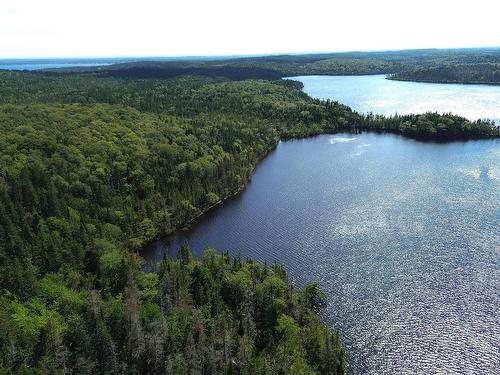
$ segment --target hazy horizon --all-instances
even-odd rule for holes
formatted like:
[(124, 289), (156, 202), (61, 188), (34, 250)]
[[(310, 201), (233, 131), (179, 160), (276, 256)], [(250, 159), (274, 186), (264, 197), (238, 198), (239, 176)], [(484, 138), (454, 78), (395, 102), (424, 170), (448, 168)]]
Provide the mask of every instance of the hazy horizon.
[(189, 55), (109, 55), (83, 56), (22, 56), (4, 57), (0, 56), (0, 61), (11, 60), (84, 60), (88, 59), (91, 60), (103, 59), (101, 60), (134, 59), (138, 58), (143, 59), (151, 58), (152, 59), (164, 59), (169, 60), (173, 59), (177, 60), (186, 58), (189, 59), (198, 59), (209, 58), (213, 59), (220, 58), (235, 58), (256, 57), (296, 55), (318, 55), (339, 54), (362, 53), (392, 52), (415, 51), (423, 51), (430, 50), (434, 51), (461, 50), (500, 50), (500, 44), (489, 46), (477, 46), (471, 47), (467, 46), (459, 47), (427, 48), (386, 49), (345, 50), (341, 50), (297, 52), (283, 52), (255, 54), (223, 54), (201, 55), (197, 54)]

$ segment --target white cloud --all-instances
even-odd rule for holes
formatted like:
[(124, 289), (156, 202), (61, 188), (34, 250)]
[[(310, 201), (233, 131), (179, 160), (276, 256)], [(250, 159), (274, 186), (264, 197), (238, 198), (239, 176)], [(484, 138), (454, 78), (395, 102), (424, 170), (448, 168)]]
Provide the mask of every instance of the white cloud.
[(491, 46), (500, 44), (500, 29), (497, 18), (500, 13), (500, 6), (496, 0), (477, 0), (473, 2), (442, 0), (397, 1), (393, 0), (366, 1), (360, 0), (341, 1), (313, 0), (306, 1), (258, 0), (249, 1), (229, 0), (144, 0), (140, 1), (122, 0), (88, 0), (84, 1), (54, 0), (0, 0), (0, 57), (55, 56), (210, 55), (296, 52), (437, 47)]

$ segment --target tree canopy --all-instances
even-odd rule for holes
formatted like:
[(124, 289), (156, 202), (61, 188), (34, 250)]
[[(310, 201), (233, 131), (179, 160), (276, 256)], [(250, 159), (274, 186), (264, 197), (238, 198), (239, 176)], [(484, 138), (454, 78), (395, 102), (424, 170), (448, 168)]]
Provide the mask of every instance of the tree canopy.
[(155, 272), (142, 272), (140, 250), (149, 241), (187, 226), (203, 212), (244, 188), (258, 162), (270, 152), (282, 137), (299, 137), (334, 131), (389, 131), (417, 138), (446, 140), (498, 137), (499, 128), (487, 121), (471, 122), (455, 115), (432, 113), (389, 117), (359, 114), (338, 102), (315, 100), (303, 93), (301, 83), (284, 80), (231, 80), (223, 76), (183, 76), (165, 79), (127, 75), (128, 66), (115, 68), (112, 74), (81, 70), (77, 72), (0, 72), (0, 373), (98, 373), (243, 374), (336, 374), (345, 371), (344, 356), (337, 336), (322, 324), (316, 314), (326, 297), (316, 283), (296, 292), (280, 266), (265, 266), (208, 250), (202, 258), (194, 260), (187, 246), (181, 247), (178, 259), (165, 259)]

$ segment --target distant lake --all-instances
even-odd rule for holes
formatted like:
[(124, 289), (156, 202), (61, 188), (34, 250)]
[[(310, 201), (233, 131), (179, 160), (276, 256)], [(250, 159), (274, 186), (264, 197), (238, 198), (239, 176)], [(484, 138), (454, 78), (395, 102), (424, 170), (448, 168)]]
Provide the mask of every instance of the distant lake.
[[(168, 57), (112, 57), (90, 58), (50, 58), (12, 59), (0, 59), (0, 70), (34, 70), (59, 68), (82, 67), (101, 66), (122, 63), (142, 61), (179, 61), (188, 59), (191, 60), (199, 60), (203, 57), (182, 57), (184, 56)], [(230, 58), (232, 56), (213, 56), (211, 57), (204, 57), (203, 59), (213, 60), (218, 59)]]
[(385, 79), (385, 75), (370, 75), (368, 76), (302, 76), (289, 78), (303, 83), (305, 92), (315, 98), (335, 100), (347, 105), (357, 111), (365, 113), (371, 112), (378, 114), (390, 115), (394, 114), (421, 113), (428, 111), (435, 111), (443, 113), (450, 112), (461, 115), (471, 120), (488, 118), (500, 125), (500, 86), (484, 85), (442, 84), (395, 81)]
[(29, 70), (29, 71), (45, 69), (63, 68), (76, 67), (87, 67), (105, 65), (109, 65), (109, 63), (102, 64), (96, 63), (65, 63), (67, 64), (61, 63), (25, 63), (23, 64), (0, 64), (0, 70)]
[(107, 65), (123, 61), (119, 59), (114, 60), (106, 59), (34, 59), (9, 59), (7, 60), (0, 60), (0, 70), (31, 70), (50, 69), (58, 68), (79, 67), (85, 67)]
[(187, 241), (197, 256), (208, 246), (265, 262), (284, 263), (297, 286), (316, 279), (328, 293), (329, 301), (323, 316), (325, 321), (341, 332), (353, 373), (386, 374), (470, 373), (491, 374), (498, 370), (500, 363), (500, 142), (496, 140), (456, 142), (444, 144), (419, 142), (396, 135), (366, 133), (326, 135), (301, 140), (283, 141), (258, 167), (247, 189), (202, 218), (188, 231), (151, 245), (143, 255), (149, 260), (160, 260), (171, 248), (174, 255), (182, 242)]

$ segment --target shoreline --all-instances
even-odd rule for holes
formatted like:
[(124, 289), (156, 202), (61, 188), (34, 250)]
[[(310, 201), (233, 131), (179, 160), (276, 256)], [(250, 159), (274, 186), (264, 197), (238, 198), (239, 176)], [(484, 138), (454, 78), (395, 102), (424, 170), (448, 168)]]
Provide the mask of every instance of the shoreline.
[(418, 79), (420, 80), (406, 78), (392, 77), (388, 74), (385, 78), (385, 79), (394, 81), (407, 82), (423, 83), (440, 84), (445, 84), (470, 85), (493, 86), (500, 86), (500, 82), (482, 82), (460, 81), (456, 81), (434, 80), (428, 80)]
[[(427, 142), (444, 144), (454, 142), (482, 141), (498, 139), (500, 136), (480, 137), (435, 137), (431, 138), (414, 136), (404, 133), (399, 130), (384, 129), (342, 128), (335, 128), (331, 127), (311, 132), (310, 134), (296, 135), (281, 134), (278, 129), (278, 138), (275, 144), (257, 159), (251, 170), (249, 177), (244, 183), (235, 190), (225, 196), (220, 198), (216, 203), (199, 209), (201, 211), (188, 221), (172, 229), (159, 234), (154, 238), (141, 246), (137, 249), (132, 250), (145, 260), (143, 256), (146, 250), (159, 241), (165, 241), (175, 233), (188, 231), (195, 223), (228, 200), (235, 197), (245, 190), (252, 178), (255, 170), (258, 166), (271, 152), (275, 151), (278, 145), (282, 141), (291, 141), (309, 138), (327, 134), (331, 135), (341, 133), (359, 134), (365, 132), (371, 132), (381, 134), (391, 134), (399, 136), (419, 142)], [(388, 73), (384, 73), (387, 80), (414, 82), (419, 81), (394, 79), (389, 77)], [(293, 79), (300, 76), (283, 77), (282, 80), (290, 80), (301, 83), (301, 81)], [(301, 91), (305, 94), (312, 98), (309, 94), (305, 93), (303, 86)], [(438, 82), (421, 82), (424, 83), (440, 83)]]
[(169, 238), (176, 233), (189, 231), (199, 220), (208, 215), (214, 210), (222, 206), (227, 201), (236, 197), (246, 189), (251, 180), (256, 169), (267, 157), (271, 153), (275, 151), (280, 142), (284, 142), (311, 138), (323, 135), (332, 135), (341, 133), (354, 134), (368, 133), (383, 134), (389, 134), (398, 136), (412, 140), (417, 142), (445, 144), (455, 142), (481, 141), (485, 141), (498, 139), (499, 137), (463, 139), (458, 138), (448, 139), (430, 139), (414, 137), (398, 132), (387, 130), (379, 130), (371, 129), (367, 130), (361, 129), (353, 132), (346, 129), (340, 129), (336, 130), (330, 129), (325, 129), (325, 131), (301, 136), (281, 136), (274, 146), (261, 156), (257, 160), (250, 173), (250, 177), (240, 186), (235, 190), (220, 199), (216, 203), (201, 209), (199, 213), (181, 226), (160, 234), (159, 235), (136, 250), (133, 250), (147, 263), (149, 262), (156, 263), (160, 262), (152, 259), (147, 260), (143, 255), (154, 243), (168, 241)]
[[(204, 208), (201, 208), (199, 213), (181, 226), (180, 228), (173, 228), (172, 230), (162, 233), (136, 250), (134, 250), (145, 262), (146, 260), (143, 253), (155, 243), (162, 241), (168, 240), (174, 233), (188, 231), (195, 223), (215, 209), (221, 206), (225, 202), (235, 197), (241, 193), (246, 189), (252, 178), (255, 170), (259, 165), (271, 152), (275, 151), (282, 138), (280, 137), (273, 147), (266, 151), (263, 155), (258, 158), (250, 173), (249, 178), (240, 186), (235, 190), (231, 192), (227, 195), (221, 198), (215, 203)], [(160, 261), (150, 260), (146, 261), (149, 262), (157, 263)]]

